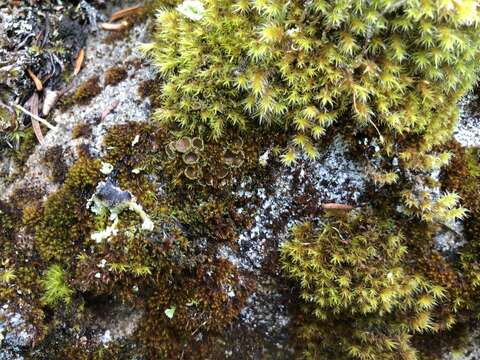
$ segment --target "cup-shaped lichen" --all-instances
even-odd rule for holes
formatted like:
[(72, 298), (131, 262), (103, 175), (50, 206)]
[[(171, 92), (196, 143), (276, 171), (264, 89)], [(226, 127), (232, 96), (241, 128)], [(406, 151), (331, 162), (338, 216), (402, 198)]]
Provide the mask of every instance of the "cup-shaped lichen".
[(196, 137), (192, 139), (192, 146), (198, 151), (202, 151), (204, 148), (204, 144), (203, 140), (200, 137)]
[(199, 156), (194, 152), (191, 152), (183, 154), (182, 158), (185, 164), (191, 165), (197, 163), (199, 159)]
[(181, 153), (185, 153), (189, 151), (192, 147), (192, 142), (191, 138), (187, 137), (183, 137), (175, 142), (174, 145), (175, 150)]
[(184, 171), (185, 176), (190, 180), (197, 180), (201, 175), (201, 171), (199, 168), (191, 166), (188, 166)]

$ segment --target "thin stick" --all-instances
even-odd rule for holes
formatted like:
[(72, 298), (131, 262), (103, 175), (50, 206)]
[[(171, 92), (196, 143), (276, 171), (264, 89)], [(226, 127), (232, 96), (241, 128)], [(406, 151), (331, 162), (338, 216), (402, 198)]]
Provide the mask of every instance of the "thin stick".
[(346, 204), (330, 203), (324, 203), (320, 205), (322, 206), (322, 208), (326, 210), (352, 210), (354, 206)]
[(126, 20), (123, 21), (119, 23), (102, 23), (101, 26), (104, 30), (113, 31), (121, 31), (125, 29), (129, 26), (129, 24)]
[(367, 120), (373, 125), (377, 132), (379, 136), (381, 144), (382, 143), (384, 142), (384, 139), (378, 128), (372, 120), (368, 118)]
[(110, 21), (112, 22), (122, 18), (131, 14), (134, 14), (142, 12), (144, 10), (142, 6), (136, 5), (138, 6), (134, 6), (123, 9), (116, 12), (111, 15)]
[(56, 128), (46, 120), (32, 113), (24, 108), (20, 105), (19, 104), (15, 104), (15, 107), (20, 110), (26, 114), (30, 116), (34, 119), (40, 122), (49, 128), (49, 129), (53, 130)]

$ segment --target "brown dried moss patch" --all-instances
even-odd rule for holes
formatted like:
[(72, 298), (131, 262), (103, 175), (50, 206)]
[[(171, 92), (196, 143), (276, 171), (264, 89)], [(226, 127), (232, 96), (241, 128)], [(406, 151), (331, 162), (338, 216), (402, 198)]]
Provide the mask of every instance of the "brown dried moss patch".
[(125, 68), (121, 66), (114, 66), (110, 68), (105, 72), (105, 85), (115, 85), (126, 79), (128, 74)]
[(85, 105), (89, 104), (92, 99), (101, 93), (103, 89), (100, 85), (100, 80), (98, 76), (94, 76), (83, 83), (78, 87), (72, 99), (75, 102), (81, 105)]

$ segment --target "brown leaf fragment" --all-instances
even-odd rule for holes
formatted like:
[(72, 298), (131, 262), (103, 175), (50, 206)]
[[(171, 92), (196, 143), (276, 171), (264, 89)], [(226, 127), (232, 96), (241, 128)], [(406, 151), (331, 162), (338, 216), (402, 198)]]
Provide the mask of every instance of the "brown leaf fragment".
[(79, 74), (83, 64), (85, 57), (85, 52), (84, 48), (81, 48), (76, 59), (75, 63), (74, 72), (74, 76), (76, 76)]
[(123, 21), (119, 23), (102, 23), (101, 26), (104, 30), (113, 31), (121, 31), (125, 29), (129, 26), (129, 24), (126, 20)]
[(142, 6), (138, 5), (122, 9), (116, 12), (111, 15), (110, 22), (113, 22), (126, 16), (143, 12), (144, 8)]
[(102, 112), (101, 117), (101, 121), (103, 121), (119, 104), (119, 100), (114, 100), (110, 106), (109, 106)]
[(346, 204), (330, 203), (325, 203), (321, 205), (322, 208), (326, 210), (343, 210), (348, 211), (353, 209), (353, 206), (351, 205)]
[[(33, 115), (38, 117), (39, 107), (39, 97), (37, 93), (35, 92), (29, 99), (26, 104), (27, 105), (28, 105), (30, 111)], [(32, 126), (36, 137), (39, 143), (42, 145), (44, 144), (44, 139), (40, 125), (40, 123), (33, 117), (31, 117)]]
[(33, 81), (36, 87), (37, 91), (42, 91), (43, 89), (43, 85), (41, 80), (29, 69), (27, 69), (27, 72)]

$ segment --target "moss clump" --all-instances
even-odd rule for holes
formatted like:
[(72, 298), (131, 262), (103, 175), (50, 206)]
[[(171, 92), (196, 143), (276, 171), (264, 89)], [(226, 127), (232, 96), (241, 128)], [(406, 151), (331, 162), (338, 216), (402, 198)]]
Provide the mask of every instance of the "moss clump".
[(468, 210), (466, 218), (464, 222), (464, 231), (467, 242), (459, 251), (460, 256), (458, 265), (462, 271), (464, 282), (462, 297), (462, 307), (473, 309), (475, 312), (479, 308), (480, 298), (478, 295), (478, 289), (480, 285), (480, 268), (479, 264), (480, 260), (480, 202), (478, 194), (480, 193), (480, 152), (479, 148), (470, 148), (464, 149), (457, 142), (453, 142), (449, 145), (449, 149), (453, 152), (452, 162), (444, 171), (442, 177), (442, 183), (445, 188), (450, 191), (455, 191), (459, 193), (465, 206)]
[(128, 74), (125, 68), (121, 66), (114, 66), (110, 68), (105, 72), (105, 85), (115, 85), (126, 79)]
[(38, 143), (34, 133), (33, 128), (29, 127), (11, 134), (18, 140), (18, 147), (14, 149), (13, 157), (14, 161), (18, 164), (20, 168), (24, 168), (23, 167), (32, 153), (35, 147)]
[[(72, 101), (81, 105), (85, 105), (89, 104), (92, 99), (101, 93), (103, 89), (100, 84), (100, 80), (98, 76), (94, 76), (81, 84), (79, 86), (75, 92), (71, 99)], [(67, 105), (69, 100), (66, 100)]]
[[(176, 358), (182, 354), (188, 358), (202, 359), (209, 356), (219, 349), (212, 348), (212, 341), (215, 337), (215, 332), (222, 331), (225, 326), (238, 316), (240, 311), (244, 305), (249, 284), (240, 285), (238, 277), (234, 267), (227, 261), (221, 260), (219, 261), (210, 261), (195, 268), (191, 274), (184, 273), (172, 278), (168, 291), (157, 291), (148, 299), (147, 308), (148, 314), (145, 318), (139, 333), (141, 343), (145, 345), (145, 353), (148, 357), (157, 358)], [(164, 313), (166, 309), (171, 308), (175, 305), (175, 310), (172, 319)], [(196, 339), (191, 337), (192, 333), (203, 333), (203, 339)], [(215, 344), (217, 348), (221, 344)]]
[(72, 139), (83, 138), (87, 138), (91, 136), (92, 130), (91, 126), (88, 124), (81, 122), (82, 123), (78, 123), (73, 127), (72, 132)]
[(146, 80), (142, 82), (141, 82), (138, 87), (138, 94), (143, 98), (150, 96), (154, 89), (156, 84), (154, 80)]
[(35, 240), (35, 247), (43, 260), (47, 262), (54, 260), (62, 264), (82, 248), (83, 241), (87, 240), (93, 225), (93, 216), (87, 209), (85, 205), (87, 200), (93, 192), (102, 174), (98, 171), (100, 167), (99, 161), (86, 158), (82, 158), (74, 164), (67, 174), (65, 182), (59, 191), (49, 196), (43, 205), (36, 219), (30, 219), (30, 226), (34, 226)]
[(63, 183), (67, 170), (67, 166), (64, 159), (64, 155), (63, 146), (57, 145), (47, 149), (44, 154), (43, 161), (50, 171), (50, 175), (52, 180), (57, 183)]
[(431, 332), (451, 327), (455, 321), (453, 316), (439, 315), (438, 310), (446, 295), (445, 289), (414, 270), (408, 265), (410, 258), (404, 237), (395, 223), (365, 209), (364, 213), (350, 213), (346, 219), (328, 218), (314, 223), (308, 222), (293, 228), (292, 237), (281, 249), (283, 267), (289, 277), (297, 282), (305, 313), (299, 335), (305, 345), (303, 349), (307, 358), (315, 359), (323, 357), (341, 359), (416, 359), (417, 350), (411, 345), (411, 338), (415, 333)]
[(71, 297), (74, 291), (65, 283), (65, 275), (63, 269), (58, 265), (56, 264), (49, 267), (41, 280), (41, 283), (44, 290), (44, 293), (42, 297), (42, 301), (47, 305), (53, 306), (59, 302), (63, 302), (68, 305), (71, 301)]
[[(357, 128), (373, 127), (379, 142), (387, 153), (397, 152), (407, 167), (414, 167), (423, 162), (423, 157), (434, 146), (447, 140), (455, 123), (457, 112), (456, 102), (474, 83), (478, 69), (478, 50), (480, 42), (477, 26), (479, 18), (475, 1), (467, 0), (450, 7), (432, 0), (399, 2), (387, 0), (380, 3), (320, 1), (304, 2), (271, 1), (234, 2), (227, 0), (209, 0), (197, 4), (197, 8), (162, 8), (159, 13), (153, 43), (145, 46), (166, 81), (162, 88), (162, 105), (156, 112), (156, 118), (164, 123), (175, 123), (188, 132), (201, 131), (219, 139), (230, 124), (242, 129), (255, 120), (261, 125), (278, 123), (295, 133), (284, 156), (286, 163), (294, 162), (297, 152), (304, 152), (312, 158), (317, 156), (316, 144), (320, 142), (327, 128), (336, 122), (340, 127), (346, 119), (354, 119)], [(416, 143), (395, 149), (396, 144), (413, 138)]]
[(449, 191), (456, 191), (460, 196), (464, 205), (469, 210), (465, 223), (465, 231), (469, 240), (477, 239), (480, 232), (480, 200), (478, 196), (480, 192), (480, 152), (479, 148), (470, 148), (464, 149), (456, 142), (452, 142), (448, 148), (452, 151), (453, 155), (451, 162), (444, 170), (442, 178), (442, 183), (445, 189)]
[[(105, 140), (108, 151), (105, 157), (94, 160), (86, 155), (79, 158), (68, 171), (62, 186), (43, 203), (23, 204), (23, 223), (26, 233), (35, 240), (24, 260), (45, 272), (43, 277), (32, 270), (32, 266), (12, 266), (16, 278), (5, 289), (5, 297), (15, 294), (13, 285), (32, 288), (36, 294), (33, 307), (41, 312), (48, 307), (49, 318), (38, 316), (34, 326), (51, 328), (52, 332), (44, 338), (41, 347), (47, 349), (59, 324), (67, 323), (69, 329), (82, 329), (87, 326), (82, 322), (87, 313), (83, 305), (103, 299), (122, 302), (144, 314), (137, 331), (136, 349), (132, 351), (118, 344), (119, 353), (124, 350), (129, 354), (138, 352), (150, 358), (179, 358), (182, 353), (191, 358), (205, 358), (221, 352), (222, 331), (237, 318), (253, 285), (232, 263), (216, 256), (220, 245), (231, 244), (238, 236), (238, 231), (246, 226), (249, 216), (235, 211), (240, 201), (234, 194), (235, 181), (232, 177), (228, 184), (212, 192), (206, 187), (184, 178), (177, 182), (178, 173), (164, 149), (174, 139), (171, 133), (157, 124), (131, 123), (111, 128)], [(142, 229), (140, 217), (133, 211), (116, 212), (116, 231), (96, 242), (92, 237), (111, 224), (111, 211), (95, 211), (87, 204), (99, 190), (98, 186), (107, 182), (121, 189), (121, 193), (131, 193), (153, 223), (153, 227)], [(234, 169), (240, 178), (244, 171), (252, 171), (258, 167), (258, 147), (252, 144), (239, 142), (234, 145), (246, 155), (242, 166)], [(220, 143), (210, 144), (193, 137), (191, 147), (213, 158), (216, 153), (223, 154), (224, 150)], [(62, 348), (72, 350), (79, 335), (75, 330), (62, 339)], [(101, 173), (102, 162), (110, 163), (114, 170), (108, 175)], [(94, 356), (97, 347), (93, 346), (84, 356)], [(45, 354), (58, 350), (58, 345), (53, 345)], [(201, 334), (192, 345), (192, 333)], [(174, 307), (175, 311), (170, 317), (164, 312)], [(178, 161), (182, 161), (183, 153), (178, 153)], [(109, 200), (102, 198), (106, 208)], [(216, 159), (217, 164), (223, 164), (222, 159)], [(16, 225), (21, 221), (18, 213)], [(70, 301), (73, 306), (63, 306)], [(251, 149), (241, 148), (247, 144)]]

